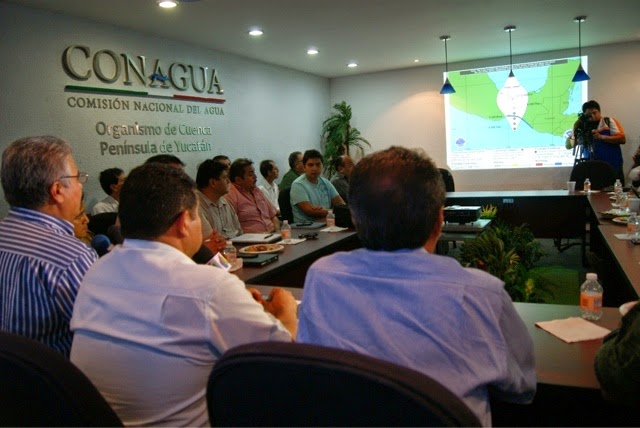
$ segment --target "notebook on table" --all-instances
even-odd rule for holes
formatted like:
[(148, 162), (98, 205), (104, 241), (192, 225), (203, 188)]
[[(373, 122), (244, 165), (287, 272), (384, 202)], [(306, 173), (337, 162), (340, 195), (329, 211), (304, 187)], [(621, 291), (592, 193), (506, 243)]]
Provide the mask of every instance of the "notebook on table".
[(269, 243), (281, 240), (281, 233), (247, 233), (233, 238), (230, 240), (235, 244), (250, 244)]

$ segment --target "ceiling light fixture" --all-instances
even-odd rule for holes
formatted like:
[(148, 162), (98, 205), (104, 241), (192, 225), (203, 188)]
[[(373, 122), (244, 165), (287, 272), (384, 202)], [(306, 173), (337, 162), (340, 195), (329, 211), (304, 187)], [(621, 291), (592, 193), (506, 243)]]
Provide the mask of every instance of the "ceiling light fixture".
[(349, 63), (348, 62), (347, 67), (352, 68), (354, 68), (358, 66), (358, 64), (354, 61), (353, 61)]
[(256, 28), (249, 31), (248, 34), (255, 37), (263, 35), (263, 31), (260, 29)]
[(307, 54), (312, 55), (317, 55), (319, 52), (320, 51), (316, 48), (308, 48), (307, 50)]
[(514, 75), (512, 67), (512, 38), (511, 33), (516, 30), (516, 26), (511, 25), (509, 26), (504, 27), (504, 31), (509, 33), (509, 43), (510, 55), (509, 60), (510, 68), (510, 72), (508, 77), (510, 78), (514, 77)]
[(577, 82), (590, 80), (590, 78), (583, 68), (581, 61), (581, 23), (585, 21), (587, 17), (585, 16), (578, 16), (574, 18), (574, 22), (577, 22), (579, 27), (579, 58), (580, 62), (577, 70), (571, 82)]
[(445, 36), (440, 36), (440, 41), (444, 41), (445, 47), (445, 69), (446, 79), (440, 91), (440, 94), (451, 94), (456, 92), (449, 80), (448, 75), (448, 60), (447, 41), (451, 39), (451, 37), (447, 35), (443, 35)]
[(166, 8), (173, 8), (177, 6), (178, 4), (178, 2), (177, 1), (167, 0), (158, 0), (157, 3), (159, 7)]

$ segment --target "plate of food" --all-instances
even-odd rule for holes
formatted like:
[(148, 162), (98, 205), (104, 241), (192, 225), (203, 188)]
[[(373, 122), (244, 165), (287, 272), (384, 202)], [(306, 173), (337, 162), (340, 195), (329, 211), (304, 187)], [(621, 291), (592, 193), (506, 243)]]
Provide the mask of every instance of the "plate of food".
[(628, 219), (628, 217), (616, 217), (611, 220), (615, 223), (626, 225), (627, 225)]
[(609, 218), (611, 219), (615, 217), (628, 216), (629, 216), (633, 213), (631, 211), (627, 212), (623, 210), (617, 209), (611, 209), (611, 210), (600, 212), (603, 218)]
[(239, 250), (240, 253), (251, 254), (264, 254), (275, 253), (284, 250), (284, 246), (279, 244), (257, 244), (244, 247)]

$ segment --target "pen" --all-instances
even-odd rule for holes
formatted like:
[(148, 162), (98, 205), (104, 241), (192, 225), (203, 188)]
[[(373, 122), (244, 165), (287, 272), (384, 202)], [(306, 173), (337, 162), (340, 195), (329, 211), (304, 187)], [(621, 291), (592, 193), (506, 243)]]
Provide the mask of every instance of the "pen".
[(270, 234), (264, 237), (265, 240), (273, 236), (274, 236), (273, 232), (272, 234)]

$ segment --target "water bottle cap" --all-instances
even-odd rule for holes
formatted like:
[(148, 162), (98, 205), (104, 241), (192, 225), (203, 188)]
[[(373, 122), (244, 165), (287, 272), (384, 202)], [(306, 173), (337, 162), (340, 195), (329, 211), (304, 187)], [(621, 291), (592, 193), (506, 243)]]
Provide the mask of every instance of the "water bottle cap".
[(284, 219), (286, 220), (283, 220), (284, 225), (285, 224), (288, 224), (288, 220)]
[(227, 246), (229, 246), (233, 245), (233, 242), (231, 240), (227, 240), (226, 243)]
[(598, 278), (597, 273), (587, 273), (586, 275), (586, 279), (589, 280), (597, 280)]

